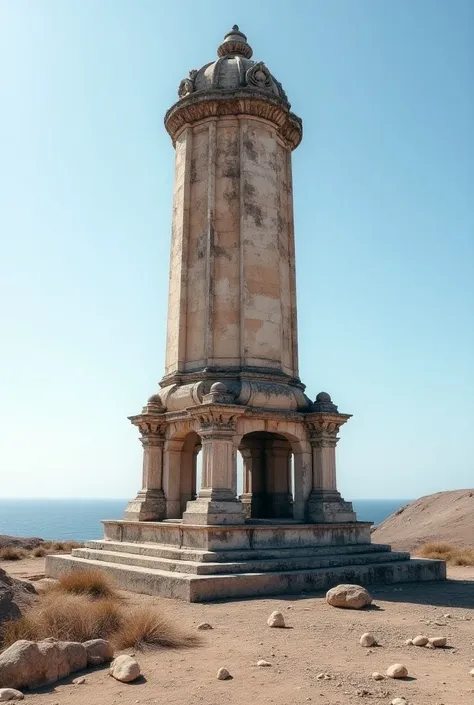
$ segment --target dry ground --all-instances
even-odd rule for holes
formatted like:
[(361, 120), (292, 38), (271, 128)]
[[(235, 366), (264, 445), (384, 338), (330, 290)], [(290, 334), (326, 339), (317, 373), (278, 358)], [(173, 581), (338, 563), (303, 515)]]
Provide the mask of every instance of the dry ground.
[[(474, 568), (451, 568), (449, 582), (442, 584), (423, 584), (371, 588), (377, 608), (363, 611), (337, 610), (326, 605), (323, 596), (259, 599), (209, 604), (194, 604), (124, 593), (130, 604), (153, 604), (163, 606), (169, 616), (191, 629), (205, 620), (213, 625), (213, 631), (202, 632), (203, 646), (184, 651), (165, 650), (137, 655), (145, 678), (133, 685), (122, 684), (109, 677), (106, 669), (85, 672), (86, 684), (73, 686), (70, 679), (27, 696), (24, 702), (39, 705), (148, 705), (165, 703), (169, 705), (297, 705), (309, 702), (315, 705), (389, 704), (394, 697), (405, 696), (411, 705), (472, 705), (474, 701), (474, 678), (468, 674), (474, 666)], [(447, 634), (451, 648), (433, 650), (405, 646), (403, 641), (420, 633), (430, 636)], [(40, 576), (43, 571), (43, 559), (29, 559), (13, 564), (2, 562), (2, 567), (18, 577)], [(407, 666), (412, 680), (375, 682), (370, 678), (373, 671), (383, 671), (394, 662), (402, 662)], [(267, 628), (266, 618), (275, 608), (283, 611), (289, 628), (283, 630)], [(368, 650), (358, 645), (359, 636), (366, 631), (373, 632), (381, 646)], [(220, 666), (228, 667), (233, 677), (231, 681), (216, 681), (216, 673)], [(268, 668), (255, 667), (258, 659), (265, 659), (273, 665)], [(332, 680), (319, 680), (315, 677), (322, 672), (328, 673)]]

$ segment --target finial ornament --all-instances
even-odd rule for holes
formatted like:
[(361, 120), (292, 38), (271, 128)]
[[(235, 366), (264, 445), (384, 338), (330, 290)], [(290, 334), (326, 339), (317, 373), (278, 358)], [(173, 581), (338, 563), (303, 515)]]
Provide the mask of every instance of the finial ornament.
[(230, 54), (234, 54), (243, 56), (249, 60), (254, 52), (247, 42), (247, 36), (239, 29), (238, 25), (233, 25), (232, 29), (226, 33), (223, 43), (217, 48), (217, 53), (220, 58)]

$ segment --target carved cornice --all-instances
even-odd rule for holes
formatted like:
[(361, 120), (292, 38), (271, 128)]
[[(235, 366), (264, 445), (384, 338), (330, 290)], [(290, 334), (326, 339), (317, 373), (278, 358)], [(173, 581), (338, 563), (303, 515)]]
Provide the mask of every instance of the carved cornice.
[(302, 138), (302, 120), (290, 111), (286, 102), (276, 96), (253, 89), (242, 89), (236, 90), (221, 90), (217, 93), (199, 92), (186, 94), (168, 110), (165, 116), (165, 126), (175, 145), (177, 135), (184, 126), (207, 118), (214, 117), (246, 115), (261, 118), (273, 123), (282, 138), (292, 150), (298, 146)]
[(210, 435), (214, 436), (217, 434), (235, 434), (237, 418), (245, 413), (245, 409), (234, 405), (214, 404), (203, 405), (192, 407), (187, 410), (199, 423), (199, 433), (203, 439)]
[(352, 416), (347, 414), (335, 414), (323, 412), (318, 412), (305, 415), (305, 423), (308, 429), (310, 440), (313, 445), (318, 445), (318, 447), (335, 447), (338, 440), (337, 435), (340, 428)]

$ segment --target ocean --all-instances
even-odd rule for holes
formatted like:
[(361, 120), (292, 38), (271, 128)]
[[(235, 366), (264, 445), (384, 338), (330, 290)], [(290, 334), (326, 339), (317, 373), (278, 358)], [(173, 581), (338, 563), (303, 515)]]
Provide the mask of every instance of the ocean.
[[(118, 519), (122, 517), (128, 500), (92, 499), (64, 499), (38, 500), (32, 499), (0, 499), (0, 534), (27, 537), (40, 537), (47, 540), (72, 540), (83, 541), (102, 537), (101, 519)], [(352, 501), (359, 520), (364, 521), (371, 521), (378, 524), (402, 506), (411, 501), (406, 499), (361, 499)]]

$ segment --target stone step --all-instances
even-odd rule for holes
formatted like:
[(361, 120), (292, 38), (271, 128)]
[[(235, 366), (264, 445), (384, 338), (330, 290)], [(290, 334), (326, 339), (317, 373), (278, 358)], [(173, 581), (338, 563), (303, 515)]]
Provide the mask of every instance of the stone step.
[(389, 562), (406, 560), (410, 558), (410, 553), (393, 552), (365, 553), (353, 554), (341, 553), (337, 555), (292, 557), (288, 556), (272, 559), (249, 560), (238, 562), (201, 562), (144, 556), (130, 553), (120, 553), (116, 551), (96, 550), (88, 548), (73, 549), (72, 556), (86, 560), (101, 561), (123, 565), (140, 567), (172, 572), (176, 572), (197, 575), (235, 574), (275, 572), (337, 567), (347, 565), (363, 565), (369, 563)]
[(338, 567), (273, 572), (214, 575), (194, 575), (81, 558), (74, 556), (46, 556), (46, 574), (50, 577), (58, 577), (73, 570), (83, 570), (93, 567), (99, 568), (112, 577), (122, 589), (152, 595), (178, 598), (192, 602), (213, 601), (217, 599), (286, 594), (297, 594), (328, 589), (339, 583), (376, 584), (388, 584), (446, 579), (446, 566), (443, 561), (420, 559), (377, 563), (369, 562), (363, 565), (346, 565)]
[(107, 540), (95, 540), (86, 542), (85, 547), (90, 549), (112, 551), (162, 558), (167, 558), (171, 560), (185, 560), (203, 562), (237, 562), (250, 560), (308, 557), (319, 557), (351, 554), (389, 552), (391, 547), (385, 544), (359, 544), (347, 545), (279, 548), (263, 549), (236, 549), (221, 551), (208, 551), (196, 549), (182, 548), (161, 544), (126, 542)]

